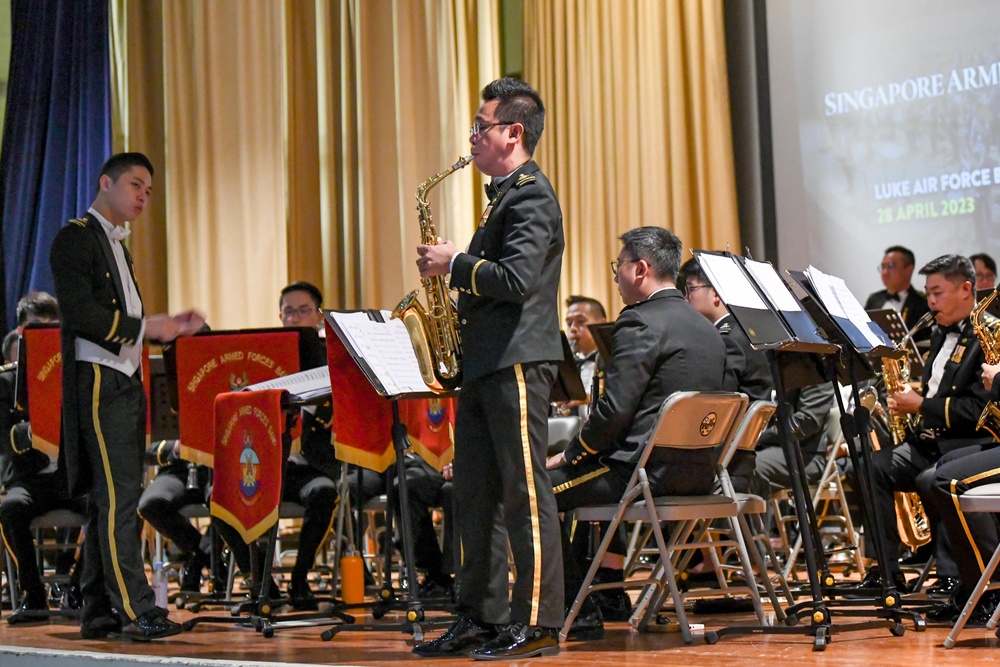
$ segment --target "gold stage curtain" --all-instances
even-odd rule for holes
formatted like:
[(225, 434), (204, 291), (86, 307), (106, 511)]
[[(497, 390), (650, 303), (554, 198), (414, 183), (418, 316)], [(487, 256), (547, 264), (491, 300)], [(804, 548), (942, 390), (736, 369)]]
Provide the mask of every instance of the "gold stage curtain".
[(581, 3), (562, 0), (531, 0), (523, 3), (525, 79), (538, 89), (547, 107), (546, 129), (535, 156), (552, 181), (562, 204), (567, 241), (561, 284), (562, 294), (583, 294), (600, 299), (613, 314), (622, 306), (608, 266), (620, 249), (619, 235), (628, 229), (644, 225), (666, 226), (683, 240), (685, 260), (691, 248), (740, 250), (721, 0), (589, 0)]
[[(339, 0), (211, 0), (112, 0), (115, 150), (141, 150), (150, 155), (156, 167), (154, 204), (138, 223), (131, 247), (149, 312), (200, 308), (216, 329), (277, 325), (277, 291), (290, 280), (307, 279), (324, 289), (328, 308), (390, 308), (419, 281), (414, 262), (419, 234), (413, 196), (418, 183), (468, 154), (468, 132), (482, 86), (499, 75), (498, 0)], [(432, 191), (437, 234), (467, 244), (484, 201), (480, 176), (470, 167)]]

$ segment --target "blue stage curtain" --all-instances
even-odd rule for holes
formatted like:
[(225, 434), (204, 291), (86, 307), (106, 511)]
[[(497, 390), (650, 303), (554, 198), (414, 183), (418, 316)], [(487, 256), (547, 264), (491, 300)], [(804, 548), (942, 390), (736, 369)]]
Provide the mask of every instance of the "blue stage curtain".
[(3, 291), (8, 328), (14, 325), (16, 300), (31, 290), (54, 291), (48, 256), (52, 240), (62, 224), (86, 211), (93, 199), (100, 168), (112, 151), (108, 0), (12, 0), (12, 43), (5, 123), (0, 154), (0, 209), (2, 216)]

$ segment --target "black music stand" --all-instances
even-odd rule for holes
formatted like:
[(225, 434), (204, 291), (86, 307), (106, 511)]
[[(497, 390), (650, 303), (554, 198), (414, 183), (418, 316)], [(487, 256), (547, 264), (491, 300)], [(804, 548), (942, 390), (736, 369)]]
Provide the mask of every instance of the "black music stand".
[[(386, 339), (373, 340), (348, 319), (358, 311), (324, 311), (325, 318), (378, 395), (390, 401), (393, 419), (391, 430), (399, 492), (401, 536), (405, 572), (408, 584), (407, 590), (397, 596), (391, 581), (391, 535), (394, 518), (392, 493), (387, 493), (385, 563), (385, 575), (378, 599), (372, 607), (373, 619), (378, 620), (391, 610), (405, 611), (405, 621), (396, 623), (354, 623), (337, 625), (321, 633), (321, 639), (328, 642), (341, 631), (393, 631), (411, 634), (415, 641), (423, 641), (425, 628), (446, 627), (455, 621), (453, 616), (431, 621), (426, 619), (425, 610), (453, 611), (453, 604), (421, 601), (417, 581), (407, 485), (405, 481), (405, 453), (410, 447), (406, 425), (400, 419), (398, 400), (414, 398), (434, 398), (454, 394), (431, 392), (419, 377), (419, 367), (403, 322), (388, 321), (381, 310), (363, 311), (369, 320), (365, 324), (379, 325), (378, 330)], [(382, 358), (382, 347), (390, 354)]]
[[(839, 625), (833, 623), (829, 601), (824, 599), (824, 583), (832, 583), (820, 543), (814, 511), (809, 499), (802, 452), (792, 438), (789, 423), (791, 409), (785, 398), (787, 390), (836, 379), (838, 363), (831, 356), (844, 350), (821, 328), (770, 265), (725, 253), (694, 251), (695, 256), (722, 300), (755, 349), (766, 351), (776, 391), (778, 429), (792, 484), (792, 494), (803, 543), (811, 600), (788, 607), (785, 627), (729, 627), (705, 633), (706, 642), (711, 643), (728, 634), (802, 634), (813, 637), (813, 650), (824, 650), (833, 634), (884, 627), (899, 635), (903, 627), (894, 609), (890, 618)], [(810, 625), (797, 627), (799, 611), (810, 610)]]

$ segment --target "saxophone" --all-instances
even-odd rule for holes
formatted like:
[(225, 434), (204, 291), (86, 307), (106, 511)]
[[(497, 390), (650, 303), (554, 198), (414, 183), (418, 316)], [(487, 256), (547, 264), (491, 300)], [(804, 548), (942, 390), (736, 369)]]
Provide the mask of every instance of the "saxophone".
[[(990, 303), (998, 297), (998, 290), (994, 289), (990, 294), (977, 304), (971, 315), (971, 321), (974, 332), (979, 340), (984, 354), (985, 362), (990, 365), (1000, 364), (1000, 322), (991, 319), (984, 321), (983, 315)], [(977, 429), (987, 430), (995, 439), (1000, 440), (1000, 406), (991, 401), (985, 406), (977, 423)]]
[[(409, 334), (410, 340), (417, 358), (422, 378), (432, 392), (445, 393), (457, 389), (461, 382), (461, 343), (457, 325), (457, 308), (450, 296), (444, 275), (421, 278), (427, 301), (426, 310), (417, 299), (419, 290), (412, 291), (393, 309), (392, 318), (402, 320)], [(427, 193), (440, 182), (456, 171), (465, 167), (472, 161), (472, 155), (461, 158), (452, 166), (431, 177), (419, 185), (416, 192), (417, 208), (420, 223), (421, 245), (437, 245), (438, 239), (430, 206), (427, 201)]]

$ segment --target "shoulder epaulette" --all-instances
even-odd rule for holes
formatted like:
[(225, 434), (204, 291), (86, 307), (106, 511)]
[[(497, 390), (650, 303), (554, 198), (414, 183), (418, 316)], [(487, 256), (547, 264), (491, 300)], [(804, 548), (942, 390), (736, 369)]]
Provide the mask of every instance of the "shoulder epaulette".
[(728, 322), (721, 324), (718, 328), (719, 334), (729, 334), (732, 329), (732, 324)]
[(527, 174), (521, 174), (518, 178), (515, 184), (515, 187), (520, 187), (527, 184), (531, 183), (536, 182), (537, 178), (533, 175)]
[(78, 226), (83, 227), (87, 227), (89, 224), (89, 220), (86, 218), (77, 218), (75, 219), (71, 219), (69, 222)]

